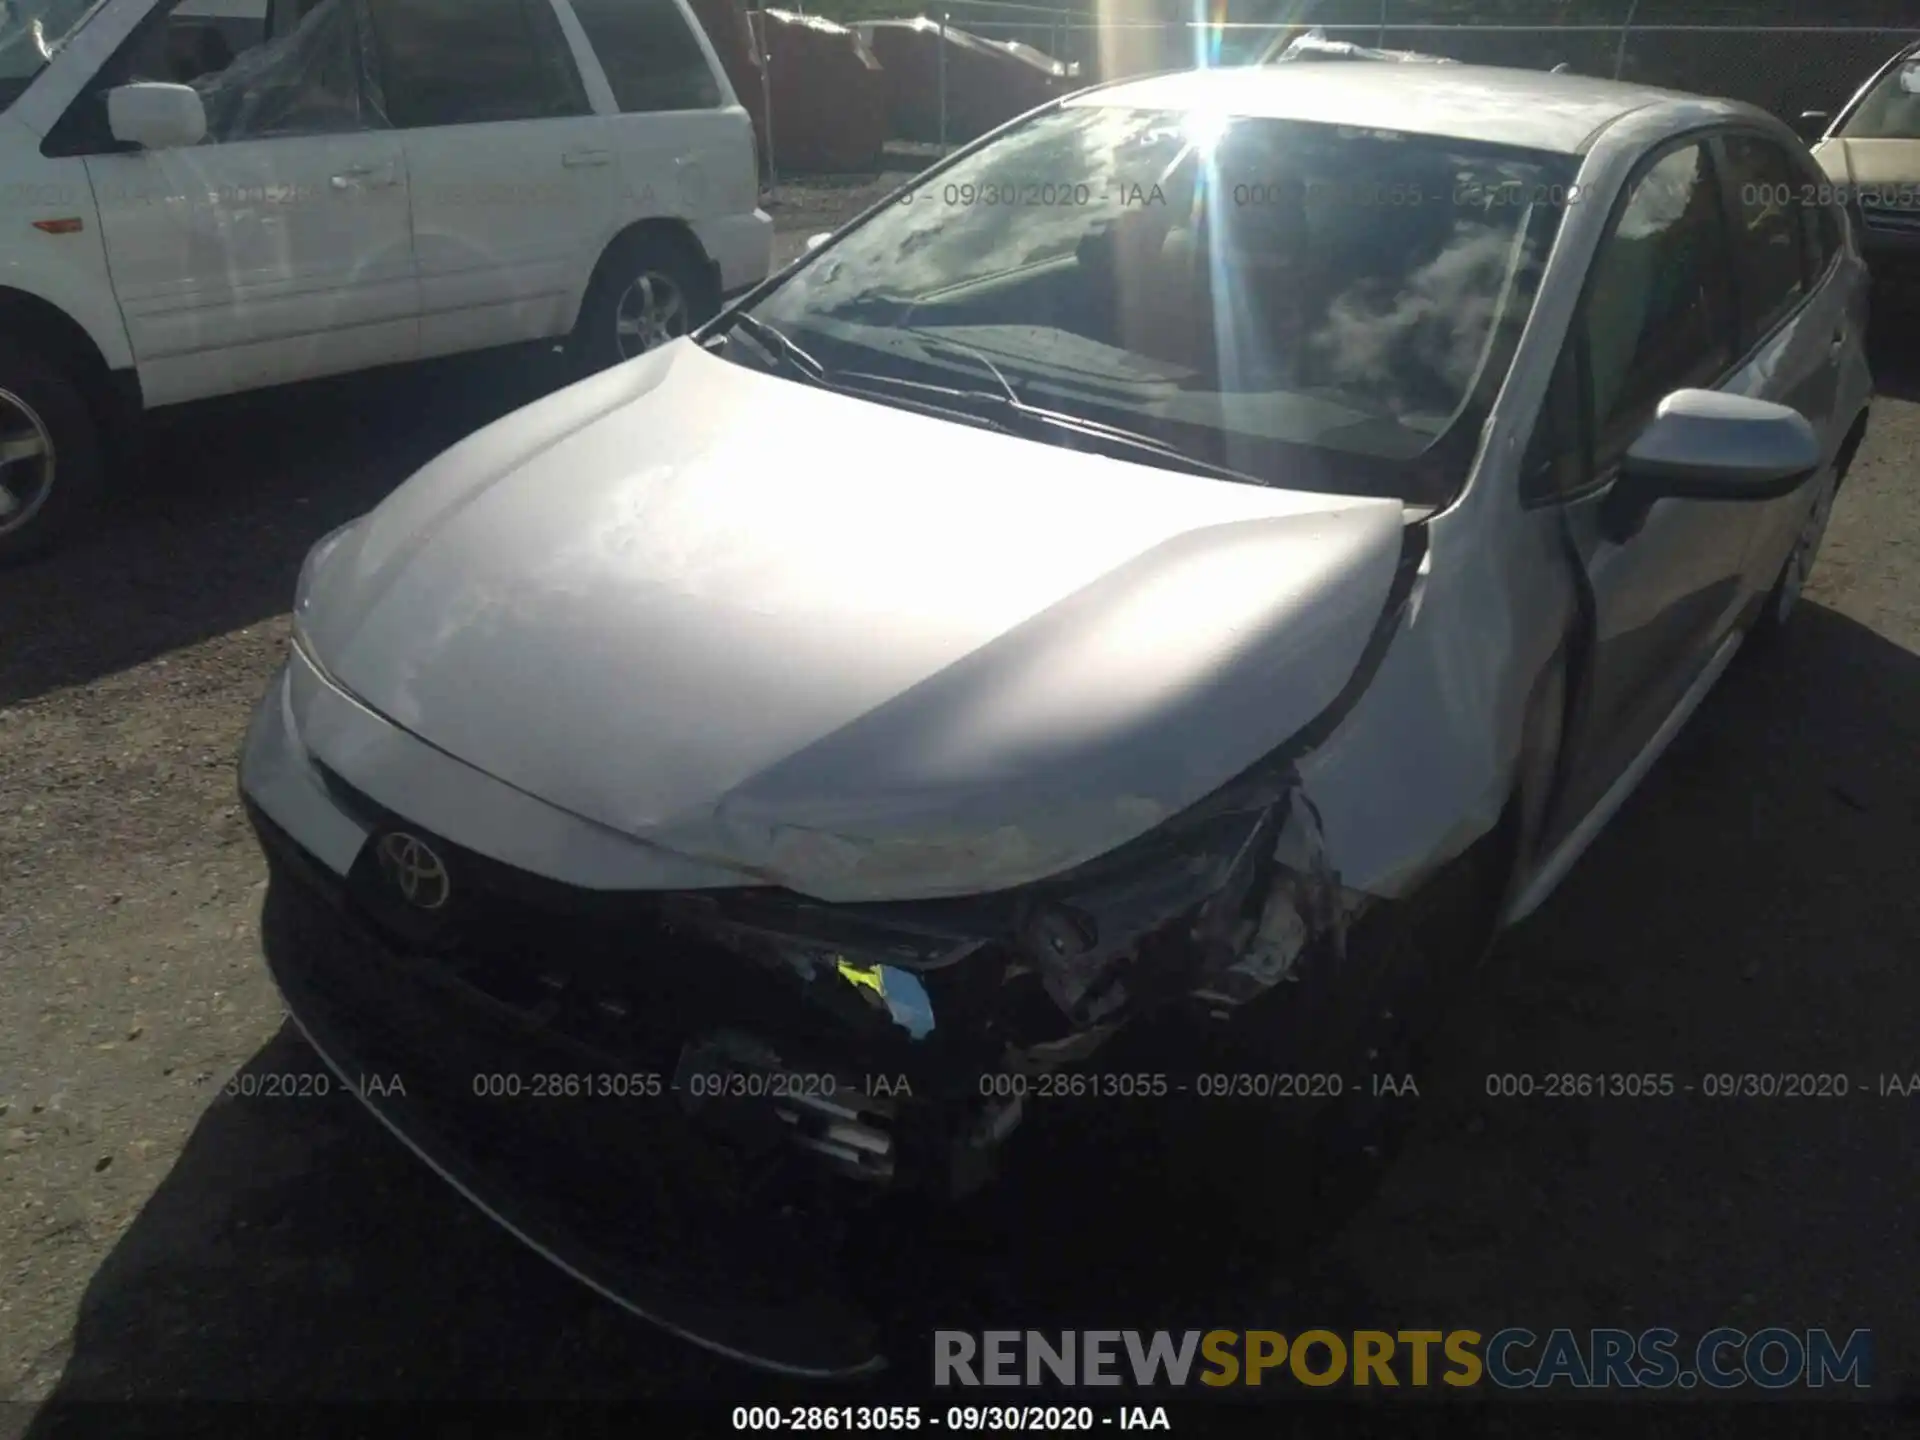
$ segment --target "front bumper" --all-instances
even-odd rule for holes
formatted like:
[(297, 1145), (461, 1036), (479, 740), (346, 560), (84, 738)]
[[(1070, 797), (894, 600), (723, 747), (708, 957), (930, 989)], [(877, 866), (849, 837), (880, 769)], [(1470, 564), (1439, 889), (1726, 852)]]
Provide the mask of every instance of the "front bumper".
[[(709, 1349), (776, 1372), (815, 1377), (864, 1374), (883, 1364), (874, 1328), (845, 1287), (872, 1253), (857, 1227), (874, 1202), (898, 1190), (949, 1189), (984, 1180), (1009, 1129), (981, 1120), (1020, 1102), (983, 1097), (970, 1056), (946, 1055), (944, 1088), (927, 1073), (946, 1046), (979, 1031), (957, 1023), (929, 1044), (849, 984), (827, 986), (845, 1010), (794, 992), (820, 984), (653, 923), (659, 892), (741, 879), (692, 869), (606, 836), (427, 747), (337, 691), (297, 650), (256, 710), (241, 759), (241, 796), (271, 869), (261, 934), (270, 971), (296, 1024), (348, 1089), (395, 1135), (477, 1207), (550, 1261), (627, 1309)], [(378, 838), (401, 826), (443, 848), (463, 889), (456, 928), (408, 912), (378, 868)], [(546, 879), (532, 867), (560, 859), (603, 889)], [(441, 837), (473, 836), (507, 859), (492, 860)], [(745, 1038), (761, 1052), (744, 1060), (719, 1042)], [(354, 787), (373, 784), (406, 818)], [(919, 1078), (903, 1099), (894, 1086), (910, 1073)], [(327, 761), (355, 766), (351, 782)]]
[(777, 1372), (809, 1377), (858, 1376), (884, 1365), (873, 1326), (838, 1290), (817, 1215), (805, 1222), (760, 1204), (750, 1211), (729, 1203), (730, 1157), (694, 1131), (664, 1086), (649, 1083), (649, 1072), (617, 1069), (429, 958), (403, 955), (356, 917), (350, 880), (331, 874), (250, 801), (247, 808), (269, 860), (271, 880), (261, 923), (268, 966), (295, 1023), (339, 1080), (391, 1133), (484, 1213), (561, 1269), (631, 1312), (708, 1349)]
[[(321, 757), (346, 754), (428, 833), (478, 834), (520, 858), (558, 855), (609, 885), (667, 888), (700, 880), (622, 845), (602, 853), (581, 825), (426, 748), (334, 690), (296, 653), (256, 709), (241, 761), (241, 795), (271, 869), (261, 934), (270, 971), (295, 1022), (343, 1083), (391, 1132), (484, 1212), (553, 1263), (629, 1310), (709, 1349), (776, 1372), (815, 1377), (862, 1374), (883, 1364), (873, 1326), (844, 1294), (838, 1254), (858, 1201), (874, 1188), (805, 1153), (764, 1092), (708, 1099), (696, 1116), (673, 1086), (684, 1042), (707, 1032), (696, 1014), (751, 1023), (779, 1007), (775, 984), (756, 984), (744, 958), (703, 956), (715, 965), (675, 965), (603, 916), (502, 915), (496, 941), (519, 949), (484, 970), (434, 944), (415, 944), (377, 890), (373, 843), (383, 823)], [(628, 1008), (661, 1024), (642, 1037), (606, 1010), (623, 977)], [(847, 1111), (887, 1107), (846, 1078), (837, 1092)], [(502, 864), (493, 867), (542, 892), (570, 889)], [(628, 965), (606, 986), (608, 929)], [(833, 1122), (817, 1112), (798, 1116), (817, 1135)], [(575, 982), (567, 995), (550, 991), (550, 969)], [(853, 1162), (872, 1154), (843, 1145)]]
[[(889, 1189), (964, 1193), (982, 1181), (1021, 1118), (1022, 1091), (995, 1085), (1011, 1052), (1071, 1067), (1100, 1042), (1105, 1060), (1131, 1059), (1172, 1107), (1186, 1087), (1163, 1061), (1183, 1056), (1228, 1068), (1234, 1030), (1265, 1055), (1309, 1056), (1330, 1040), (1348, 1049), (1340, 1011), (1301, 1007), (1266, 976), (1260, 1024), (1217, 1027), (1241, 1002), (1220, 997), (1197, 1009), (1176, 994), (1201, 975), (1189, 965), (1141, 961), (1139, 1004), (1167, 1023), (1125, 1030), (1150, 1048), (1117, 1052), (1103, 1023), (1069, 1024), (1030, 966), (981, 953), (918, 971), (927, 1027), (917, 1029), (833, 967), (721, 941), (697, 917), (718, 904), (730, 922), (744, 921), (766, 892), (587, 826), (432, 749), (359, 705), (296, 653), (255, 714), (242, 762), (241, 792), (272, 871), (261, 931), (270, 970), (297, 1024), (348, 1088), (391, 1131), (492, 1219), (565, 1270), (631, 1311), (710, 1349), (777, 1372), (816, 1377), (866, 1373), (883, 1363), (873, 1327), (849, 1294), (868, 1295), (876, 1256), (867, 1203)], [(379, 862), (383, 840), (413, 837), (439, 851), (454, 901), (440, 914), (407, 905)], [(1371, 1009), (1375, 961), (1398, 953), (1361, 937), (1387, 911), (1374, 906), (1315, 992), (1353, 989), (1361, 1009)], [(1244, 910), (1241, 880), (1261, 902), (1260, 937), (1285, 888), (1235, 859), (1219, 893)], [(1094, 1129), (1106, 1105), (1053, 1107), (1075, 1132)], [(1125, 1085), (1062, 1090), (1075, 1099), (1118, 1094), (1116, 1116), (1139, 1110)], [(1036, 1112), (1018, 1130), (1028, 1154), (1059, 1133)], [(1300, 808), (1294, 792), (1259, 822), (1299, 841), (1284, 815)], [(1243, 937), (1228, 958), (1272, 959)], [(1267, 853), (1250, 835), (1222, 854)], [(862, 935), (830, 940), (858, 955)]]

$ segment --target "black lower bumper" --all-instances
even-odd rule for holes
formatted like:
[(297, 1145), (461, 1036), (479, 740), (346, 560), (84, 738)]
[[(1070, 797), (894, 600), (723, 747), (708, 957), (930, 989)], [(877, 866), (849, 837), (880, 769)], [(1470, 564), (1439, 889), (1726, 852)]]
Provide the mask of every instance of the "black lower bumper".
[(403, 1143), (491, 1218), (562, 1269), (635, 1314), (711, 1350), (770, 1370), (813, 1377), (858, 1375), (884, 1366), (874, 1327), (839, 1290), (832, 1264), (833, 1242), (818, 1213), (733, 1204), (739, 1159), (693, 1127), (659, 1075), (612, 1071), (462, 983), (432, 958), (406, 956), (357, 920), (342, 880), (311, 860), (270, 819), (249, 808), (272, 873), (261, 928), (269, 968), (296, 1024), (342, 1083)]

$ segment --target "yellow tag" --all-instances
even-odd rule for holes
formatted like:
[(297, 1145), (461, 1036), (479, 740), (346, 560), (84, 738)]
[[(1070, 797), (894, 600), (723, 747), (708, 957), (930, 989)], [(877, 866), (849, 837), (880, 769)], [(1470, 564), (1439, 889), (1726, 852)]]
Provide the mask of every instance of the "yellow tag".
[(856, 986), (868, 988), (884, 999), (884, 987), (879, 967), (862, 968), (841, 957), (836, 963), (837, 973), (849, 983)]

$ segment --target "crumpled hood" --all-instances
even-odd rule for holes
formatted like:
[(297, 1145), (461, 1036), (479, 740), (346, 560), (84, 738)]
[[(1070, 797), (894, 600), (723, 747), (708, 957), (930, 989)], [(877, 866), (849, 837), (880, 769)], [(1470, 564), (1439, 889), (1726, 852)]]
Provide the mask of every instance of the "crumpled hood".
[[(1113, 849), (1216, 788), (1321, 714), (1349, 679), (1381, 614), (1401, 552), (1399, 502), (1299, 493), (1178, 474), (1070, 451), (829, 393), (728, 363), (684, 341), (561, 392), (468, 437), (395, 492), (316, 567), (301, 628), (327, 673), (375, 712), (529, 795), (640, 840), (827, 900), (902, 899), (980, 892), (1040, 879)], [(322, 757), (352, 775), (352, 756)]]

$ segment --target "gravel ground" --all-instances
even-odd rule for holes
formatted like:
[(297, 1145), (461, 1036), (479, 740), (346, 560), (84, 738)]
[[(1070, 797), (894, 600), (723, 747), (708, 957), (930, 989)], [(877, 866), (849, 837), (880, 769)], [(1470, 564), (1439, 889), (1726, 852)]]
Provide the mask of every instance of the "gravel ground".
[[(525, 359), (484, 357), (197, 407), (158, 421), (144, 471), (106, 534), (41, 566), (0, 576), (0, 1111), (0, 1398), (632, 1396), (690, 1387), (738, 1399), (749, 1382), (738, 1372), (623, 1316), (494, 1230), (342, 1099), (243, 1099), (227, 1093), (235, 1077), (318, 1068), (284, 1023), (255, 938), (264, 871), (235, 805), (233, 765), (247, 713), (287, 644), (286, 605), (303, 550), (465, 432), (537, 394), (550, 377)], [(1240, 1298), (1271, 1324), (1468, 1324), (1872, 1327), (1882, 1394), (1908, 1391), (1920, 1363), (1915, 1197), (1920, 1099), (1530, 1102), (1486, 1097), (1489, 1072), (1841, 1070), (1857, 1082), (1920, 1071), (1916, 839), (1920, 837), (1920, 369), (1892, 356), (1879, 362), (1888, 393), (1838, 510), (1807, 608), (1777, 656), (1736, 668), (1556, 899), (1472, 980), (1440, 1036), (1405, 1152), (1346, 1228)], [(1106, 1324), (1168, 1324), (1149, 1252), (1205, 1254), (1206, 1218), (1147, 1237), (1121, 1229), (1089, 1294), (1112, 1297)], [(882, 180), (782, 187), (782, 254), (884, 192)], [(926, 1282), (955, 1301), (992, 1258), (975, 1254)]]

